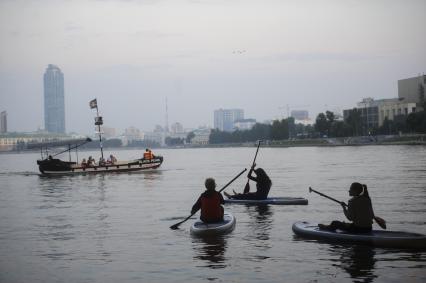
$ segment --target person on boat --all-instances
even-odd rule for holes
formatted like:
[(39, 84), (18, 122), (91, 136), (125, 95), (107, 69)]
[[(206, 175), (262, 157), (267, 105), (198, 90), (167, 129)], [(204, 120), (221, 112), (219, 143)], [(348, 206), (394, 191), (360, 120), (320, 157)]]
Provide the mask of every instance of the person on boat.
[(99, 160), (98, 164), (100, 165), (98, 166), (102, 166), (105, 165), (105, 159), (102, 157), (100, 157)]
[(211, 223), (223, 221), (224, 209), (221, 204), (224, 204), (224, 200), (222, 194), (215, 190), (216, 186), (215, 180), (212, 178), (207, 178), (205, 181), (205, 185), (206, 191), (202, 193), (192, 208), (191, 213), (192, 215), (200, 209), (201, 209), (201, 214), (200, 218), (203, 222), (207, 223)]
[(90, 155), (87, 161), (87, 165), (88, 167), (91, 166), (95, 166), (96, 164), (96, 163), (93, 157), (91, 156)]
[(81, 167), (85, 168), (87, 165), (86, 159), (84, 157), (81, 163)]
[[(247, 176), (251, 180), (256, 182), (256, 192), (236, 193), (234, 191), (234, 195), (231, 195), (225, 192), (224, 195), (231, 199), (235, 199), (256, 200), (262, 200), (267, 199), (272, 183), (269, 177), (264, 170), (265, 169), (260, 168), (254, 169), (257, 164), (253, 164)], [(256, 177), (252, 176), (253, 171), (254, 173), (255, 171)]]
[(114, 157), (111, 153), (107, 161), (108, 164), (115, 164), (117, 161), (116, 157)]
[(154, 156), (151, 150), (147, 148), (146, 147), (146, 151), (144, 153), (143, 158), (147, 160), (150, 160), (154, 158)]
[(357, 233), (370, 232), (372, 229), (374, 214), (371, 200), (368, 193), (367, 187), (365, 184), (361, 184), (357, 182), (351, 184), (349, 191), (349, 196), (352, 196), (347, 205), (343, 202), (341, 204), (345, 215), (348, 220), (353, 221), (349, 223), (340, 221), (332, 221), (329, 225), (319, 224), (318, 223), (318, 227), (323, 230), (335, 231), (337, 229), (349, 232)]

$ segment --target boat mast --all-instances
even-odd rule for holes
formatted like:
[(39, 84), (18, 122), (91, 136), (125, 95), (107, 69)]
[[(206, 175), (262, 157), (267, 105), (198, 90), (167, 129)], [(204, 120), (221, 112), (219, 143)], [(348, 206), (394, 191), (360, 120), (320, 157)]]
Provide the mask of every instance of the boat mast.
[(89, 104), (92, 109), (96, 107), (97, 115), (95, 118), (95, 125), (99, 126), (98, 127), (99, 140), (100, 144), (101, 155), (102, 159), (104, 159), (103, 152), (102, 139), (101, 130), (101, 126), (103, 123), (102, 116), (99, 116), (99, 113), (97, 103), (97, 99), (95, 98), (94, 100), (90, 101), (90, 104)]

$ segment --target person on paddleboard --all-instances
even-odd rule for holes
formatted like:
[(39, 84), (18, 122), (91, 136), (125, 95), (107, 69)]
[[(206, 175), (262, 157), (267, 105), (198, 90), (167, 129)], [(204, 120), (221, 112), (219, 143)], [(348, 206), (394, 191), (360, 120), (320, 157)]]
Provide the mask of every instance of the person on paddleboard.
[[(256, 181), (256, 192), (247, 192), (238, 194), (234, 192), (234, 195), (231, 195), (225, 192), (224, 193), (228, 198), (233, 199), (257, 200), (262, 200), (267, 199), (272, 183), (269, 177), (264, 170), (265, 169), (260, 168), (254, 169), (257, 164), (254, 163), (249, 172), (247, 176), (249, 180)], [(252, 176), (253, 171), (257, 176)]]
[(345, 231), (357, 233), (370, 232), (372, 229), (374, 214), (371, 200), (368, 193), (367, 187), (365, 184), (361, 184), (357, 182), (351, 184), (349, 191), (349, 195), (353, 197), (348, 201), (348, 206), (343, 201), (341, 204), (345, 215), (348, 220), (353, 221), (349, 223), (338, 221), (332, 221), (330, 225), (318, 224), (318, 227), (323, 230), (335, 231), (337, 229)]
[(221, 204), (224, 204), (224, 200), (222, 194), (215, 190), (216, 186), (215, 180), (212, 178), (207, 178), (205, 181), (205, 185), (206, 191), (201, 194), (196, 203), (192, 206), (191, 215), (201, 209), (201, 214), (200, 218), (203, 222), (207, 223), (211, 223), (223, 221), (224, 209)]

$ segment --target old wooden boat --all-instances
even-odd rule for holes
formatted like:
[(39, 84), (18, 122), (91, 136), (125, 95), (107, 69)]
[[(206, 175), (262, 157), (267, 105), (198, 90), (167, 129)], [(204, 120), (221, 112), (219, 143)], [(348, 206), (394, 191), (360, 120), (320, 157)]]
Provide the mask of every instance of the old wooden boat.
[[(97, 114), (95, 118), (95, 125), (98, 126), (98, 131), (101, 157), (97, 163), (94, 159), (81, 162), (78, 161), (78, 148), (92, 141), (90, 138), (59, 141), (29, 145), (33, 148), (37, 147), (40, 148), (41, 154), (41, 159), (37, 160), (37, 164), (42, 175), (46, 176), (65, 175), (87, 174), (106, 173), (114, 173), (138, 171), (159, 168), (163, 161), (163, 157), (150, 153), (147, 157), (145, 153), (139, 158), (126, 161), (117, 160), (112, 154), (105, 160), (102, 145), (102, 137), (101, 126), (103, 123), (102, 117), (99, 115), (96, 98), (90, 102), (90, 108), (96, 108)], [(49, 153), (48, 148), (54, 148), (66, 147), (66, 149), (53, 155)], [(55, 157), (68, 151), (69, 159), (68, 161), (62, 160)], [(76, 162), (71, 160), (71, 150), (75, 150), (77, 158)]]

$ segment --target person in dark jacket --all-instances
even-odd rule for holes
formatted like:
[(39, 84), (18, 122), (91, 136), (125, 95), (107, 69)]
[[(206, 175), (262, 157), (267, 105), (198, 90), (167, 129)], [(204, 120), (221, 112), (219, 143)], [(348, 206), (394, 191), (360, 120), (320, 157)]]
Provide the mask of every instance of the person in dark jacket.
[[(258, 200), (262, 200), (267, 199), (272, 183), (269, 177), (263, 169), (261, 168), (254, 169), (257, 164), (253, 164), (247, 176), (251, 180), (256, 182), (256, 192), (246, 192), (246, 193), (230, 195), (225, 192), (224, 195), (231, 199), (237, 199)], [(257, 176), (251, 176), (254, 171)]]
[(205, 183), (206, 191), (201, 194), (196, 203), (192, 206), (191, 215), (201, 209), (201, 214), (200, 218), (203, 222), (207, 223), (211, 223), (223, 221), (224, 209), (221, 204), (224, 204), (224, 200), (222, 194), (215, 190), (216, 186), (215, 180), (212, 178), (206, 178)]
[(341, 204), (346, 218), (352, 222), (348, 223), (339, 221), (332, 221), (330, 225), (318, 224), (318, 227), (323, 230), (327, 230), (334, 231), (337, 229), (350, 232), (357, 233), (370, 232), (372, 229), (373, 220), (374, 216), (371, 200), (368, 193), (367, 187), (365, 184), (361, 184), (357, 182), (351, 184), (349, 191), (349, 195), (353, 197), (349, 201), (347, 206), (342, 202)]

